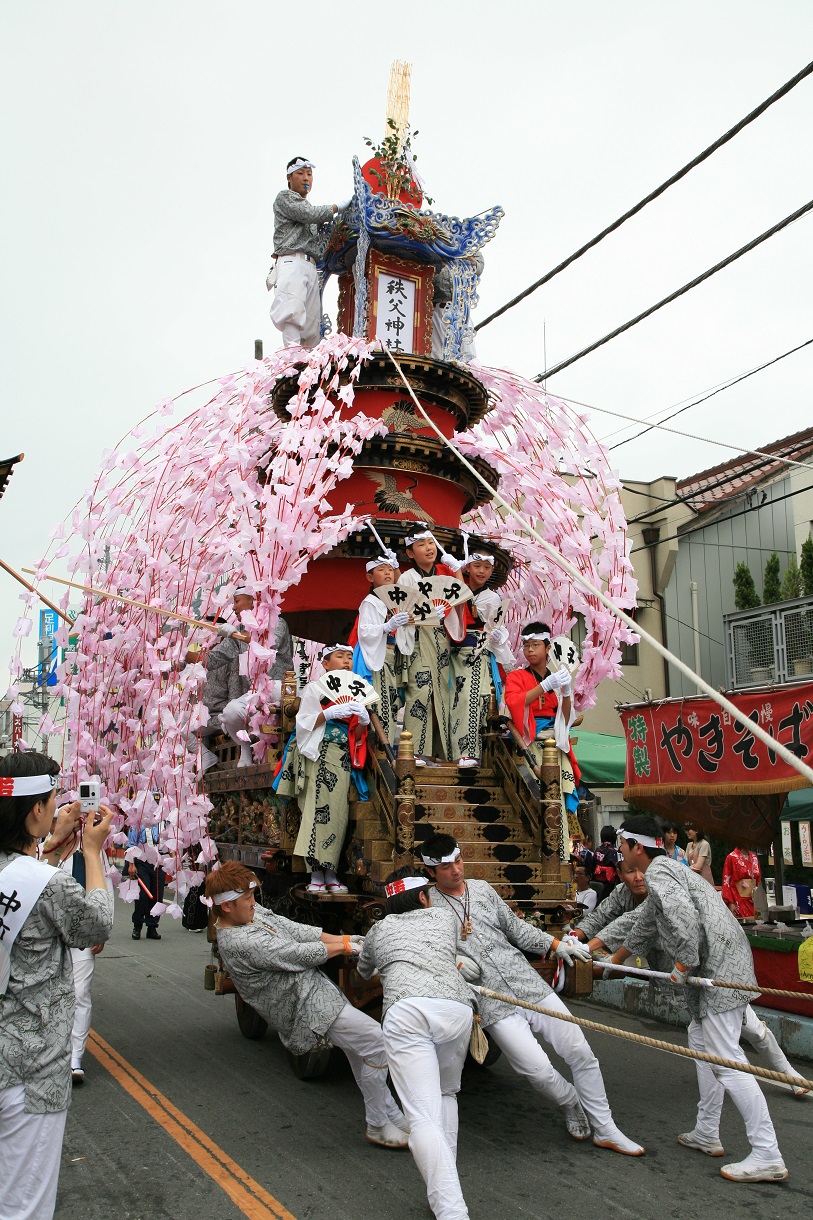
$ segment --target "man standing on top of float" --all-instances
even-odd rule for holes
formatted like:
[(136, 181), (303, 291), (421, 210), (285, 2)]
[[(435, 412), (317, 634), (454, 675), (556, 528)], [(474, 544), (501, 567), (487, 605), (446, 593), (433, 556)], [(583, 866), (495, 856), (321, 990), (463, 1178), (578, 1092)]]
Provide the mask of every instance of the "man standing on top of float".
[(320, 251), (319, 228), (332, 221), (334, 215), (350, 206), (351, 199), (335, 204), (312, 205), (307, 199), (313, 184), (313, 163), (300, 155), (289, 160), (287, 167), (287, 189), (280, 191), (274, 202), (274, 263), (267, 280), (268, 289), (276, 287), (270, 315), (275, 327), (282, 332), (284, 346), (314, 347), (320, 340), (321, 318), (321, 295), (316, 266)]

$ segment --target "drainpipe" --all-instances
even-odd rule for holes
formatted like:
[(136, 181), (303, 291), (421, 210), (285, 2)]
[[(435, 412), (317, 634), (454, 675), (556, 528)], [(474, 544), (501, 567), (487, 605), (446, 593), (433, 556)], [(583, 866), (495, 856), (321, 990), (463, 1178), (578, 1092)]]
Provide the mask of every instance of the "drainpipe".
[[(667, 622), (664, 596), (658, 590), (657, 564), (656, 549), (660, 533), (660, 527), (648, 525), (642, 530), (642, 536), (645, 546), (649, 549), (651, 569), (651, 580), (653, 593), (658, 600), (660, 607), (661, 631), (662, 643), (668, 647), (667, 638)], [(663, 662), (664, 685), (665, 697), (670, 698), (670, 681), (668, 663), (664, 657)]]
[(701, 676), (701, 667), (700, 640), (698, 606), (698, 586), (696, 581), (690, 582), (692, 625), (694, 649), (694, 667), (696, 675)]

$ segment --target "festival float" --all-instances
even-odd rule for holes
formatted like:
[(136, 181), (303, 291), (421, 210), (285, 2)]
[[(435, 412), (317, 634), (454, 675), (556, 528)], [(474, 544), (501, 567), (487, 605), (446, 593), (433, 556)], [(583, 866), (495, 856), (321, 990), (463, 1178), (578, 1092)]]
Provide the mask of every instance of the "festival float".
[[(569, 869), (555, 749), (537, 774), (516, 735), (493, 707), (480, 768), (467, 774), (448, 762), (416, 772), (407, 733), (395, 753), (385, 740), (374, 740), (367, 764), (368, 799), (354, 802), (344, 854), (347, 898), (308, 900), (300, 883), (303, 865), (291, 856), (299, 814), (293, 802), (282, 808), (270, 785), (296, 711), (297, 688), (319, 673), (318, 646), (346, 639), (367, 587), (364, 564), (384, 545), (403, 555), (403, 539), (417, 521), (427, 523), (445, 549), (462, 556), (463, 537), (495, 557), (492, 584), (509, 603), (505, 619), (515, 652), (522, 623), (538, 618), (550, 623), (554, 637), (577, 635), (582, 659), (573, 683), (576, 708), (591, 707), (599, 682), (619, 676), (620, 645), (634, 637), (595, 597), (548, 558), (493, 495), (525, 514), (554, 549), (623, 609), (635, 606), (635, 592), (618, 481), (581, 415), (528, 378), (481, 363), (475, 356), (473, 321), (483, 249), (496, 238), (503, 211), (498, 205), (467, 219), (425, 209), (409, 151), (404, 108), (391, 107), (383, 156), (353, 167), (353, 202), (325, 235), (318, 269), (321, 283), (339, 277), (338, 327), (311, 349), (285, 348), (223, 377), (205, 403), (173, 422), (185, 396), (169, 399), (106, 455), (94, 483), (35, 569), (38, 585), (57, 561), (67, 560), (73, 583), (86, 592), (61, 674), (67, 727), (64, 768), (74, 787), (85, 777), (100, 777), (104, 801), (119, 811), (118, 843), (132, 826), (159, 826), (160, 843), (135, 850), (159, 858), (176, 885), (172, 914), (218, 856), (237, 858), (261, 872), (267, 898), (288, 915), (355, 931), (383, 913), (383, 879), (394, 867), (415, 861), (415, 846), (434, 829), (453, 833), (465, 850), (468, 876), (486, 879), (524, 914), (556, 928), (574, 908), (568, 902)], [(201, 782), (187, 738), (206, 722), (200, 703), (205, 667), (189, 658), (189, 647), (230, 604), (236, 586), (254, 588), (254, 608), (241, 620), (251, 639), (243, 660), (253, 693), (247, 729), (256, 765), (237, 770), (231, 741), (214, 742), (222, 767)], [(283, 614), (295, 639), (297, 671), (287, 676), (280, 705), (269, 696), (274, 627)], [(446, 279), (445, 304), (434, 305), (436, 280)], [(132, 900), (136, 882), (122, 881), (119, 895)], [(56, 642), (68, 647), (67, 625)]]

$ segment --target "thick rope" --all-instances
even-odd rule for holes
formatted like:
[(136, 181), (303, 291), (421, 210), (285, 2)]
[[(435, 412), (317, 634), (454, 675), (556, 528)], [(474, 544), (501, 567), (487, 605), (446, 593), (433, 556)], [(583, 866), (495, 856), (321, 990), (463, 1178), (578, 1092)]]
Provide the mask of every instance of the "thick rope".
[(757, 1077), (813, 1091), (813, 1081), (800, 1076), (788, 1074), (715, 1056), (705, 1052), (696, 1051), (661, 1040), (647, 1037), (568, 1014), (557, 1012), (511, 996), (471, 984), (473, 990), (486, 998), (503, 1002), (586, 1028), (664, 1051), (671, 1054), (750, 1074)]
[[(684, 981), (689, 985), (704, 988), (715, 987), (785, 998), (806, 1000), (813, 1003), (813, 992), (800, 992), (777, 989), (700, 977), (691, 976)], [(675, 984), (668, 973), (627, 966), (620, 963), (615, 963), (608, 959), (594, 959), (593, 965), (608, 971), (627, 974), (633, 977), (660, 982), (668, 982), (678, 987), (684, 984)]]
[(813, 785), (813, 770), (804, 763), (783, 744), (779, 742), (720, 693), (614, 603), (609, 597), (596, 587), (572, 564), (559, 553), (547, 540), (543, 538), (530, 522), (500, 495), (440, 430), (424, 409), (392, 351), (382, 344), (383, 349), (390, 358), (418, 411), (435, 434), (487, 491), (491, 499), (515, 518), (529, 536), (534, 538), (550, 559), (576, 582), (591, 593), (611, 613), (651, 646), (662, 657), (673, 665), (701, 691), (712, 699), (733, 718), (736, 724), (741, 725), (782, 758), (785, 763)]

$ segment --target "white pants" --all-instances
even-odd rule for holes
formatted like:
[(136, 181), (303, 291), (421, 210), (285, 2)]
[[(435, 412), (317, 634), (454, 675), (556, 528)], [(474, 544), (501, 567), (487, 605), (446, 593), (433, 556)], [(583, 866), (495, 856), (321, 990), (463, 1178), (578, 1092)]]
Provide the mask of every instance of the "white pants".
[(382, 1127), (387, 1121), (401, 1120), (402, 1114), (387, 1085), (387, 1060), (381, 1028), (378, 1022), (355, 1008), (348, 1002), (327, 1031), (327, 1036), (331, 1043), (343, 1051), (347, 1058), (357, 1084), (364, 1098), (366, 1121), (368, 1126)]
[[(600, 1137), (609, 1135), (614, 1125), (598, 1061), (579, 1027), (526, 1009), (517, 1009), (514, 1013), (487, 1028), (488, 1037), (493, 1037), (516, 1072), (528, 1079), (530, 1084), (544, 1095), (562, 1106), (574, 1102), (574, 1091), (588, 1116), (595, 1134)], [(552, 1065), (536, 1037), (542, 1038), (570, 1067), (573, 1077), (573, 1085), (569, 1084)], [(541, 1002), (544, 1007), (567, 1014), (569, 1010), (557, 995), (551, 994)]]
[[(239, 739), (238, 732), (247, 731), (247, 725), (250, 695), (247, 694), (229, 702), (220, 714), (220, 722), (224, 731), (234, 742), (240, 746), (241, 751), (238, 767), (252, 766), (254, 760), (251, 745)], [(281, 682), (273, 681), (270, 686), (270, 697), (273, 702), (279, 702), (281, 695)], [(210, 753), (204, 746), (204, 753)]]
[(51, 1220), (55, 1207), (66, 1111), (43, 1114), (29, 1114), (24, 1111), (24, 1086), (14, 1085), (0, 1090), (0, 1220)]
[(776, 1038), (770, 1029), (757, 1015), (750, 1005), (746, 1006), (741, 1033), (741, 1038), (748, 1042), (759, 1054), (763, 1055), (771, 1069), (791, 1075), (799, 1075), (783, 1053)]
[(456, 1165), (458, 1119), (456, 1095), (458, 1091), (472, 1026), (472, 1011), (468, 1006), (453, 1000), (417, 998), (398, 1001), (388, 1009), (383, 1025), (383, 1034), (391, 1076), (410, 1124), (409, 1147), (426, 1185), (430, 1208), (437, 1220), (467, 1220), (469, 1214), (461, 1191)]
[(316, 266), (306, 258), (286, 254), (277, 259), (277, 281), (270, 314), (274, 326), (282, 332), (284, 347), (294, 346), (313, 347), (319, 342), (321, 327), (321, 297)]
[(71, 1068), (81, 1068), (91, 1023), (91, 987), (96, 958), (90, 949), (81, 949), (71, 948), (73, 970), (75, 1001), (75, 1013), (71, 1036)]
[[(754, 1156), (764, 1164), (775, 1164), (781, 1157), (765, 1099), (755, 1077), (734, 1070), (696, 1062), (700, 1098), (697, 1114), (696, 1131), (705, 1139), (719, 1142), (719, 1126), (724, 1094), (728, 1094), (742, 1116)], [(748, 1062), (739, 1041), (743, 1025), (743, 1006), (720, 1013), (711, 1012), (699, 1020), (693, 1018), (688, 1027), (688, 1043), (690, 1048), (744, 1063)]]

